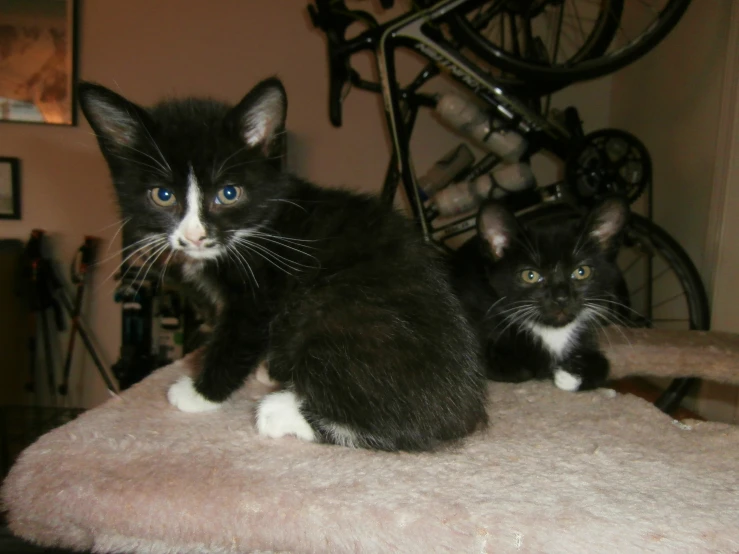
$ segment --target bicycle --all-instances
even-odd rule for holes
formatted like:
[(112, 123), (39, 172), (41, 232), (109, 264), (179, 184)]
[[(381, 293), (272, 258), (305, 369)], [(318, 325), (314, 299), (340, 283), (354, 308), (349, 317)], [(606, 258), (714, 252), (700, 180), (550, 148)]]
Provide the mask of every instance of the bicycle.
[[(442, 248), (450, 238), (474, 230), (476, 212), (435, 228), (436, 212), (425, 202), (410, 162), (409, 141), (419, 108), (437, 108), (439, 98), (419, 90), (431, 79), (444, 73), (503, 122), (505, 132), (516, 132), (527, 140), (526, 156), (545, 149), (565, 162), (566, 179), (546, 186), (506, 194), (506, 200), (520, 216), (531, 221), (578, 216), (605, 193), (620, 193), (633, 202), (645, 191), (651, 192), (651, 165), (645, 147), (634, 137), (621, 131), (605, 130), (584, 136), (576, 109), (568, 108), (559, 114), (547, 114), (541, 103), (541, 98), (574, 82), (608, 73), (646, 54), (676, 25), (690, 0), (669, 0), (645, 31), (625, 44), (614, 45), (624, 7), (623, 0), (599, 0), (597, 19), (577, 51), (560, 63), (557, 50), (549, 58), (534, 35), (532, 21), (551, 7), (564, 6), (563, 0), (494, 1), (464, 0), (420, 1), (409, 11), (381, 24), (368, 12), (348, 9), (344, 0), (317, 0), (308, 7), (312, 23), (326, 34), (329, 66), (329, 116), (334, 127), (342, 125), (342, 102), (346, 85), (382, 94), (393, 153), (380, 196), (388, 204), (393, 202), (400, 182), (423, 235), (430, 242)], [(710, 326), (709, 302), (699, 275), (688, 255), (668, 233), (651, 221), (651, 194), (647, 195), (647, 216), (633, 215), (619, 259), (630, 296), (630, 325), (652, 327), (665, 326), (704, 330)], [(427, 63), (410, 84), (402, 89), (397, 80), (394, 54), (398, 48), (411, 49)], [(674, 379), (654, 404), (666, 413), (672, 412), (696, 383), (697, 379)], [(350, 58), (363, 50), (374, 54), (380, 82), (366, 80), (350, 66)], [(491, 152), (455, 178), (468, 180), (491, 171), (501, 159)], [(508, 40), (501, 32), (497, 41), (481, 31), (495, 16), (504, 21), (523, 23), (521, 32), (512, 24)], [(614, 162), (609, 155), (609, 142), (615, 138), (626, 153)], [(624, 179), (623, 164), (636, 161), (640, 168), (635, 179)], [(351, 38), (346, 38), (348, 28), (359, 21), (369, 28)], [(393, 0), (380, 0), (383, 8), (392, 8)]]

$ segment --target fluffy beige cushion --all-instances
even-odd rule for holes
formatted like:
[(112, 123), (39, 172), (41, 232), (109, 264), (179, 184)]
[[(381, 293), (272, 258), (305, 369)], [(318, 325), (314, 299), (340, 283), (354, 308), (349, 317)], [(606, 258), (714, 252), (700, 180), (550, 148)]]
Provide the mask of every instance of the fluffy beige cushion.
[[(179, 363), (162, 369), (127, 392), (46, 435), (24, 452), (4, 484), (3, 497), (13, 532), (34, 542), (107, 552), (184, 553), (274, 551), (301, 552), (492, 552), (739, 552), (739, 429), (728, 425), (699, 422), (677, 423), (643, 400), (603, 390), (587, 393), (564, 393), (549, 383), (490, 384), (490, 428), (439, 453), (389, 454), (256, 436), (254, 429), (253, 398), (264, 392), (256, 382), (250, 382), (219, 413), (183, 414), (167, 404), (166, 389), (188, 368)], [(701, 375), (728, 382), (739, 382), (739, 339), (728, 334), (633, 332), (612, 336), (609, 351), (616, 374)]]

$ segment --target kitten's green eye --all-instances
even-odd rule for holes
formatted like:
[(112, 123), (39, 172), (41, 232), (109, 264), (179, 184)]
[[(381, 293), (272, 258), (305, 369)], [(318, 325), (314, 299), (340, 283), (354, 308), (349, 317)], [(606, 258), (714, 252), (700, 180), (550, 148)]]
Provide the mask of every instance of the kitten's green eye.
[(162, 187), (156, 187), (149, 190), (149, 196), (152, 202), (156, 205), (162, 207), (170, 207), (176, 204), (176, 198), (173, 192), (169, 189)]
[(585, 265), (583, 265), (576, 268), (571, 275), (571, 278), (577, 280), (585, 280), (589, 278), (592, 274), (592, 267)]
[(220, 189), (216, 197), (215, 202), (216, 204), (225, 205), (231, 205), (237, 202), (241, 197), (243, 193), (243, 189), (241, 187), (229, 185)]
[(536, 271), (532, 269), (526, 269), (521, 272), (521, 277), (523, 281), (529, 284), (534, 284), (543, 280), (542, 276)]

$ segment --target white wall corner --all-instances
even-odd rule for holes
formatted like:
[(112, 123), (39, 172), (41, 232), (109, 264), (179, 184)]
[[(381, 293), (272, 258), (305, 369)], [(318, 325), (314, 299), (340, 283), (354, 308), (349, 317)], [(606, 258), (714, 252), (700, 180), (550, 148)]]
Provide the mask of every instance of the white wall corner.
[(717, 283), (721, 279), (717, 270), (722, 261), (720, 248), (723, 240), (727, 239), (724, 226), (728, 213), (727, 195), (731, 187), (736, 187), (739, 191), (739, 3), (734, 2), (731, 7), (729, 32), (721, 97), (721, 102), (711, 201), (702, 272), (707, 278), (706, 286), (710, 301), (714, 305)]

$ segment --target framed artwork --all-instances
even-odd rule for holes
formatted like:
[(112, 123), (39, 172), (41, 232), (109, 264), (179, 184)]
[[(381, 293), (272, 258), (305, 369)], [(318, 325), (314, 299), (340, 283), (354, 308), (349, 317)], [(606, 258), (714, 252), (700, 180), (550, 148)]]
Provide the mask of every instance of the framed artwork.
[(0, 121), (66, 125), (76, 125), (75, 94), (76, 72), (76, 32), (77, 0), (0, 0)]
[(0, 157), (0, 219), (21, 219), (20, 206), (20, 164), (18, 158), (4, 158)]

